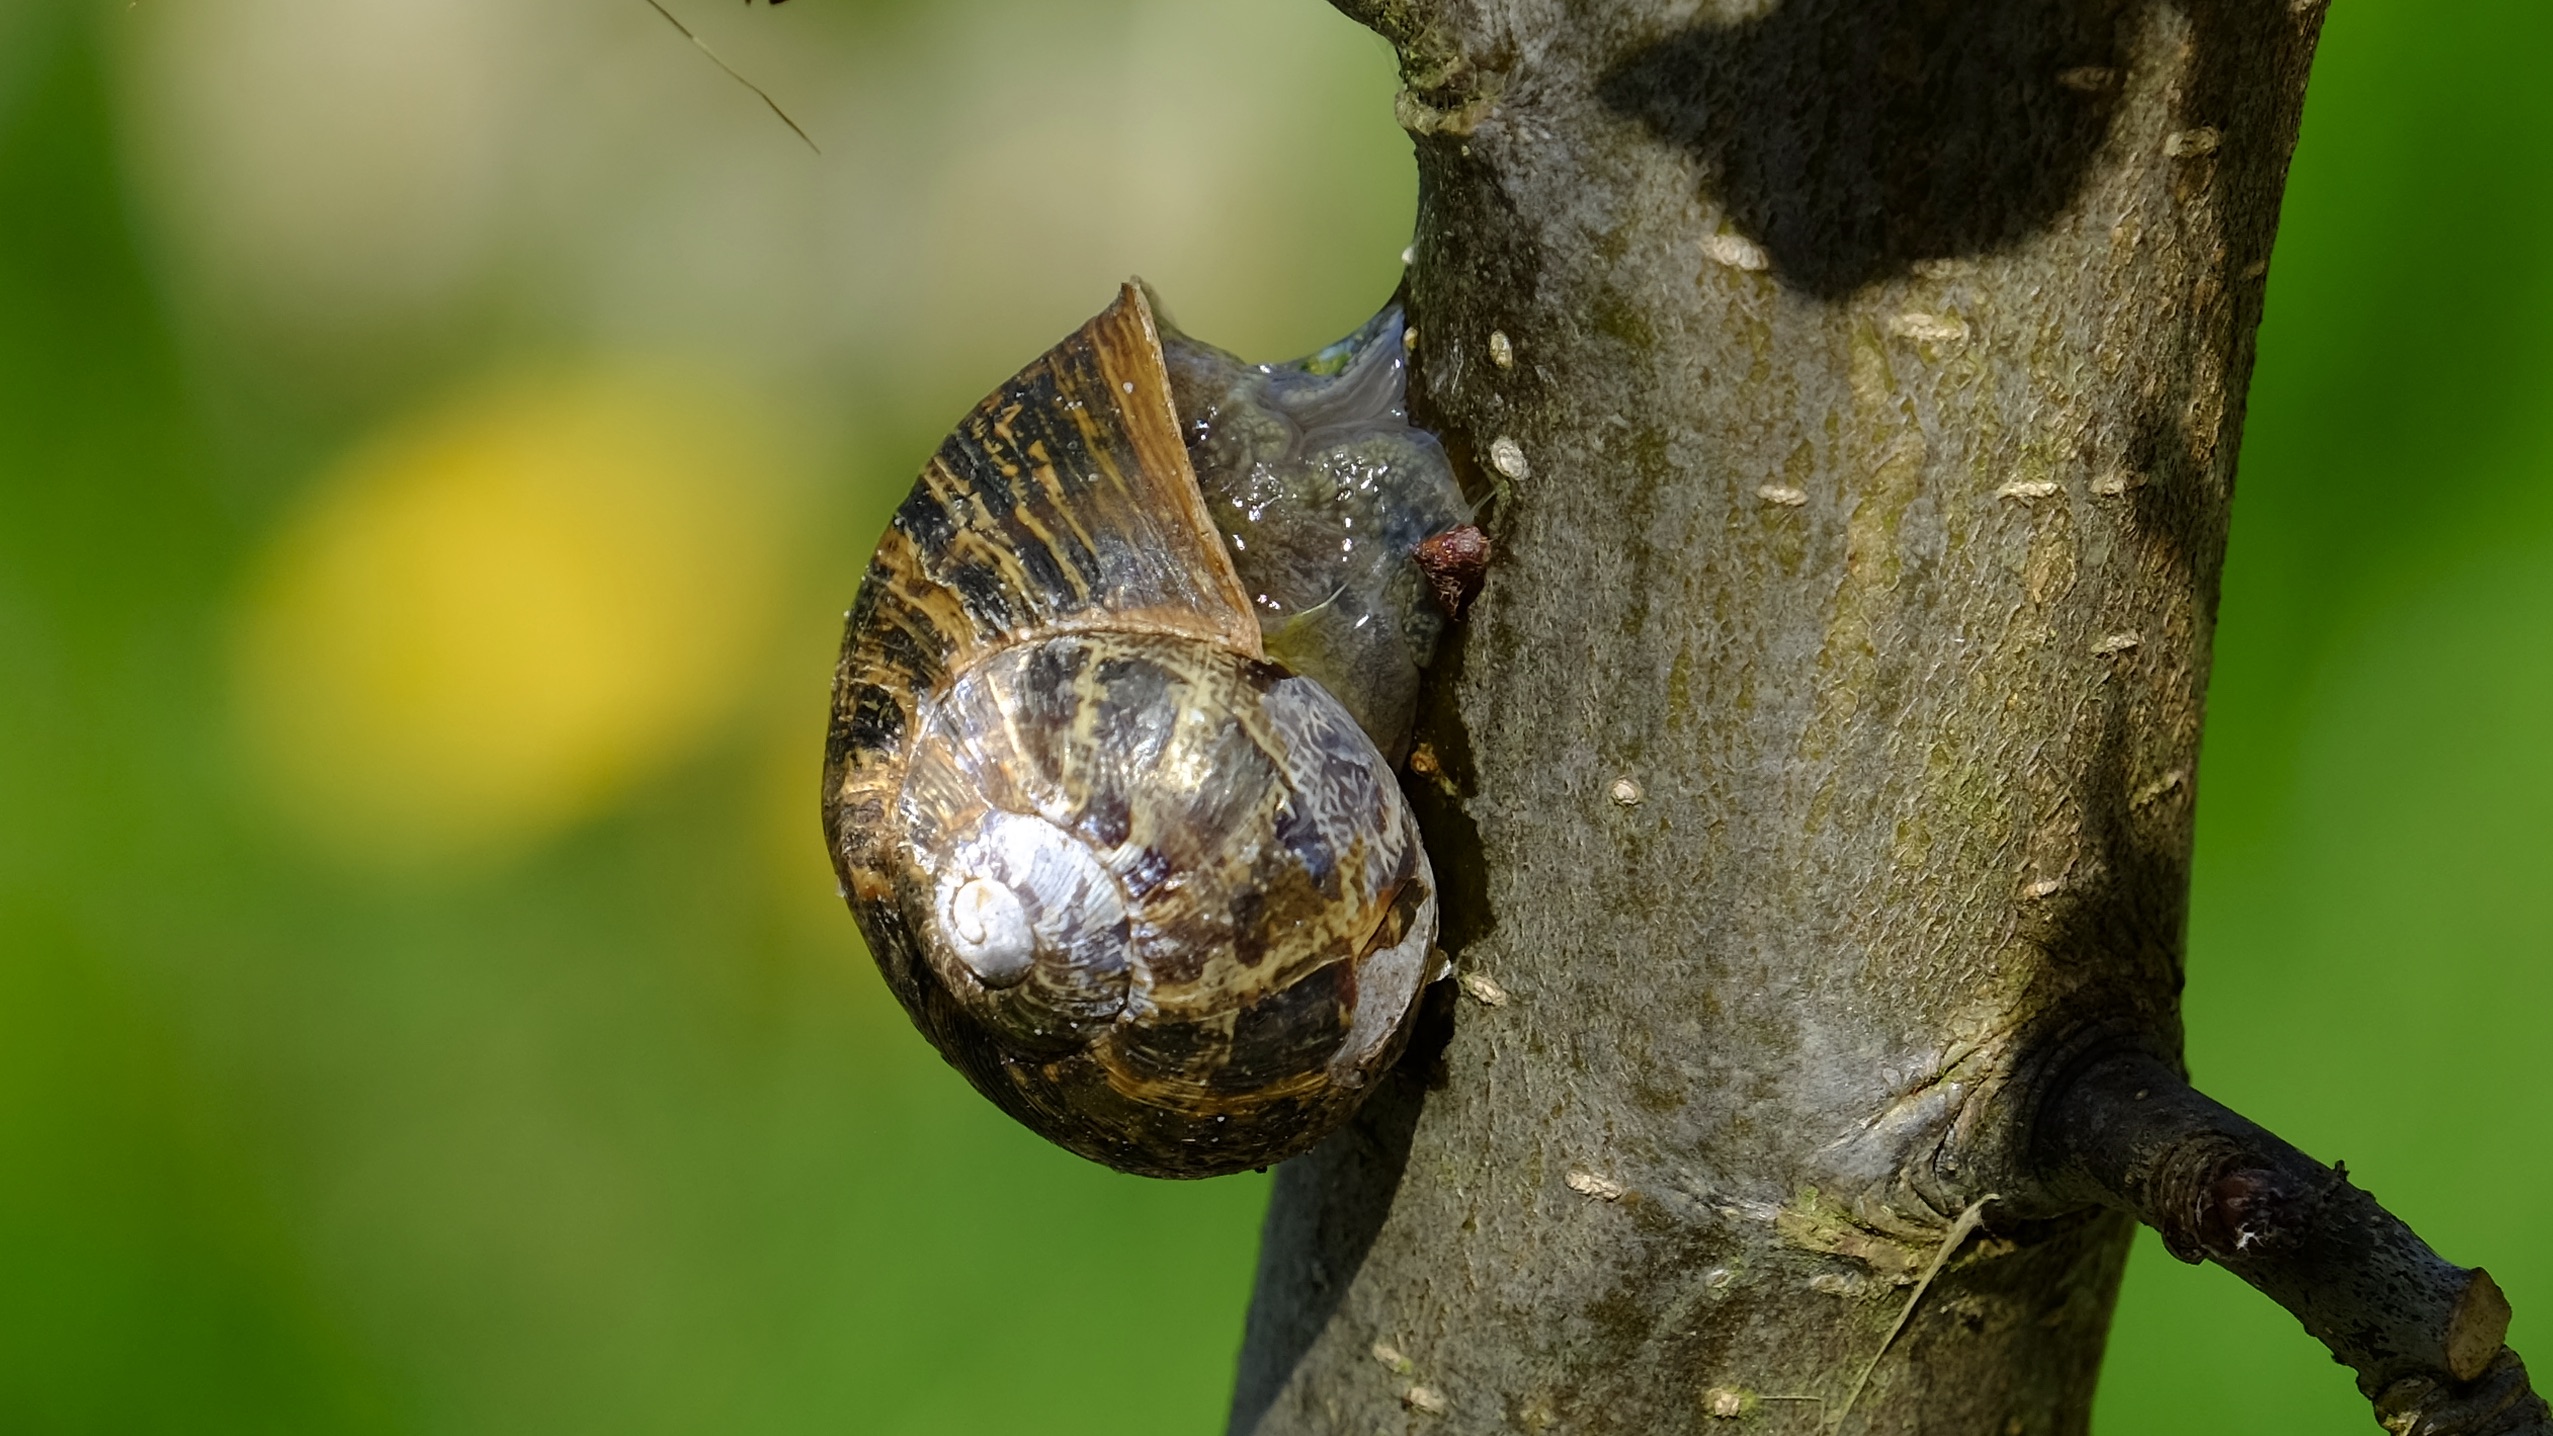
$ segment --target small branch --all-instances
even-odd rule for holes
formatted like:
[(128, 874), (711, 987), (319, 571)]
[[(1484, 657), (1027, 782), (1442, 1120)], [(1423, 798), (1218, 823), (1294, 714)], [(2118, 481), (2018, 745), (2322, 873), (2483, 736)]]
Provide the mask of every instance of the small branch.
[(2131, 1211), (2162, 1235), (2169, 1251), (2185, 1262), (2213, 1260), (2282, 1305), (2354, 1372), (2384, 1425), (2399, 1436), (2553, 1436), (2553, 1413), (2532, 1390), (2520, 1359), (2503, 1345), (2511, 1308), (2487, 1272), (2451, 1265), (2348, 1178), (2345, 1168), (2326, 1166), (2192, 1088), (2163, 1062), (2141, 1052), (2099, 1058), (2066, 1083), (2040, 1120), (2042, 1159), (2092, 1195)]

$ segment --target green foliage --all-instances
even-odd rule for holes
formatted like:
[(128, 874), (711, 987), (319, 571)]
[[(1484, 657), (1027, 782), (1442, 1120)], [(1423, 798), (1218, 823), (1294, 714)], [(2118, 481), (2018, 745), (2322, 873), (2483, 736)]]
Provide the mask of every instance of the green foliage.
[(116, 191), (100, 78), (91, 53), (59, 25), (14, 78), (0, 147), (0, 415), (0, 813), (0, 1135), (0, 1429), (31, 1432), (335, 1432), (379, 1428), (381, 1392), (314, 1292), (292, 1241), (260, 1194), (260, 1172), (224, 1135), (229, 1114), (205, 1099), (160, 999), (116, 930), (157, 885), (178, 810), (205, 800), (197, 737), (165, 700), (203, 684), (197, 641), (208, 582), (232, 538), (183, 458), (190, 437), (171, 348)]
[[(158, 97), (121, 65), (122, 6), (91, 28), (67, 6), (0, 5), (0, 642), (0, 1430), (15, 1432), (1200, 1432), (1220, 1424), (1265, 1183), (1143, 1184), (1077, 1163), (1005, 1123), (922, 1048), (865, 969), (819, 856), (811, 790), (832, 633), (862, 547), (935, 428), (987, 383), (978, 350), (1014, 354), (1105, 299), (1079, 270), (1020, 330), (942, 344), (865, 418), (882, 437), (826, 439), (833, 484), (807, 524), (826, 556), (792, 563), (794, 623), (743, 716), (528, 856), (454, 873), (386, 877), (316, 849), (264, 804), (229, 732), (231, 617), (260, 553), (325, 454), (499, 341), (437, 330), (340, 393), (211, 321), (136, 161), (132, 114)], [(2553, 947), (2540, 914), (2553, 806), (2553, 348), (2553, 96), (2532, 74), (2553, 14), (2522, 0), (2444, 7), (2357, 0), (2335, 8), (2299, 154), (2253, 400), (2206, 760), (2189, 997), (2192, 1067), (2210, 1090), (2354, 1173), (2456, 1259), (2488, 1263), (2517, 1304), (2516, 1345), (2553, 1363), (2553, 1240), (2531, 1216), (2553, 1086), (2535, 1047), (2553, 991)], [(2098, 1417), (2106, 1432), (2361, 1430), (2361, 1402), (2291, 1320), (2215, 1269), (2181, 1269), (2149, 1244), (2132, 1267)], [(1296, 352), (1352, 324), (1389, 281), (1394, 240), (1333, 244), (1341, 220), (1271, 187), (1262, 286), (1207, 291), (1188, 317), (1257, 357)], [(1407, 213), (1382, 61), (1297, 110), (1372, 130), (1338, 185), (1389, 234)], [(943, 8), (899, 4), (821, 21), (864, 45), (924, 43)], [(1320, 166), (1348, 150), (1326, 132), (1292, 138)], [(535, 317), (485, 326), (573, 348)], [(915, 138), (886, 131), (830, 148), (885, 150)]]
[[(522, 866), (400, 883), (344, 869), (279, 832), (233, 754), (224, 658), (232, 600), (262, 533), (223, 466), (130, 212), (101, 57), (87, 29), (53, 24), (0, 111), (0, 983), (0, 1429), (13, 1433), (184, 1433), (1194, 1430), (1220, 1420), (1265, 1182), (1170, 1186), (1114, 1176), (1044, 1146), (967, 1092), (889, 1007), (825, 874), (813, 799), (830, 635), (793, 646), (786, 704), (793, 863), (769, 860), (764, 749), (736, 734)], [(849, 597), (844, 564), (806, 599), (815, 618)], [(327, 434), (248, 445), (304, 450)]]

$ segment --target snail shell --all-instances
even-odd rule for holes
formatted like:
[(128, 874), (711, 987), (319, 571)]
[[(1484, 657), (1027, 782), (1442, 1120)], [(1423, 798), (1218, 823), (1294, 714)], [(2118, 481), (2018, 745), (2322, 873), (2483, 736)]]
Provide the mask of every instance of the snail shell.
[[(1112, 306), (986, 399), (941, 446), (880, 543), (850, 617), (835, 689), (825, 782), (826, 827), (844, 889), (881, 971), (920, 1029), (973, 1084), (1017, 1119), (1071, 1150), (1129, 1172), (1188, 1178), (1262, 1166), (1303, 1150), (1341, 1122), (1398, 1051), (1431, 962), (1436, 925), (1435, 878), (1383, 748), (1335, 692), (1271, 659), (1258, 615), (1298, 623), (1351, 602), (1408, 659), (1426, 621), (1396, 617), (1402, 589), (1424, 596), (1427, 580), (1359, 554), (1356, 523), (1377, 527), (1321, 456), (1337, 444), (1267, 400), (1271, 387), (1301, 399), (1317, 364), (1251, 367), (1172, 335), (1200, 425), (1184, 426), (1149, 299), (1132, 284)], [(1457, 513), (1461, 498), (1432, 443), (1395, 439), (1406, 474), (1377, 485), (1434, 493), (1412, 533)], [(1226, 544), (1237, 539), (1277, 561), (1291, 526), (1313, 529), (1361, 579), (1328, 562), (1256, 561), (1247, 587)], [(1322, 645), (1352, 694), (1405, 726), (1407, 701), (1357, 686), (1366, 670), (1400, 672), (1347, 642)], [(1219, 525), (1190, 461), (1190, 444), (1211, 458), (1234, 533)], [(1377, 426), (1402, 429), (1396, 369)], [(1395, 312), (1386, 345), (1369, 342), (1338, 362), (1401, 347)]]

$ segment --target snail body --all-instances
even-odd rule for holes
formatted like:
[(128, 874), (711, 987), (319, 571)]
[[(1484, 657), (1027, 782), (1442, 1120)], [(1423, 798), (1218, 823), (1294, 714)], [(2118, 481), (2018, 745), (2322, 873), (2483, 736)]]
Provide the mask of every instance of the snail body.
[(1254, 607), (1270, 657), (1319, 682), (1349, 707), (1386, 755), (1398, 760), (1415, 713), (1421, 671), (1432, 657), (1452, 605), (1439, 603), (1424, 565), (1412, 561), (1430, 539), (1466, 525), (1471, 513), (1438, 441), (1408, 423), (1405, 410), (1406, 362), (1401, 311), (1392, 305), (1351, 336), (1302, 361), (1253, 366), (1169, 329), (1164, 335), (1165, 358), (1194, 473)]
[[(1320, 387), (1306, 366), (1247, 366), (1171, 333), (1166, 340), (1145, 294), (1130, 284), (1112, 306), (986, 399), (941, 446), (879, 545), (850, 616), (836, 683), (825, 782), (826, 829), (845, 892), (882, 973), (924, 1035), (993, 1102), (1062, 1146), (1125, 1171), (1196, 1177), (1269, 1164), (1306, 1148), (1342, 1121), (1398, 1053), (1432, 961), (1437, 889), (1386, 753), (1403, 743), (1415, 677), (1408, 644), (1442, 620), (1403, 620), (1394, 604), (1424, 605), (1428, 585), (1358, 551), (1393, 504), (1341, 492), (1420, 489), (1452, 504), (1403, 528), (1458, 515), (1459, 492), (1433, 443), (1306, 426), (1266, 393), (1298, 402)], [(1321, 478), (1337, 439), (1438, 471)], [(1382, 338), (1379, 330), (1337, 369), (1390, 392), (1369, 428), (1399, 427), (1397, 377), (1353, 368)], [(1367, 622), (1295, 655), (1262, 631), (1315, 633), (1351, 603)], [(1192, 451), (1214, 468), (1213, 500), (1190, 464)], [(1338, 561), (1311, 562), (1311, 549), (1344, 542)], [(1186, 411), (1174, 400), (1174, 372), (1189, 374)]]

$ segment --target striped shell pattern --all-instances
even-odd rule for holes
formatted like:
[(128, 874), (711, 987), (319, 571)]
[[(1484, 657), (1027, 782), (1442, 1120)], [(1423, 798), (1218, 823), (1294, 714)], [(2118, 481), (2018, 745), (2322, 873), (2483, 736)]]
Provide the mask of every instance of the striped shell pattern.
[(1184, 428), (1151, 304), (1132, 284), (1111, 307), (988, 397), (941, 446), (881, 540), (850, 616), (835, 688), (823, 794), (827, 834), (844, 890), (882, 973), (919, 1028), (978, 1089), (1025, 1124), (1073, 1151), (1126, 1171), (1187, 1178), (1262, 1166), (1302, 1151), (1340, 1123), (1398, 1053), (1434, 954), (1436, 882), (1389, 762), (1340, 697), (1272, 660), (1253, 603), (1189, 459), (1204, 430)]

